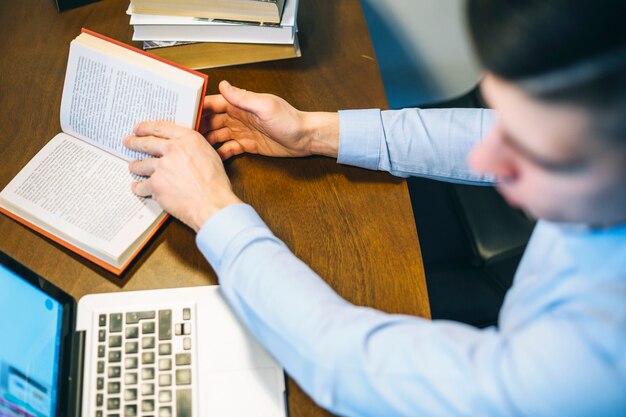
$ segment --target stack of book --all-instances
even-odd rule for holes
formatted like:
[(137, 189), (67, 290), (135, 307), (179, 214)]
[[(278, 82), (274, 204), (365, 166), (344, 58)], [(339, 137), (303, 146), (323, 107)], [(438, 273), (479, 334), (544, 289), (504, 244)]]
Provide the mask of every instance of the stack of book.
[(128, 12), (134, 30), (133, 41), (143, 41), (143, 48), (154, 54), (193, 69), (212, 68), (216, 67), (299, 57), (301, 54), (298, 42), (296, 21), (298, 0), (131, 0)]

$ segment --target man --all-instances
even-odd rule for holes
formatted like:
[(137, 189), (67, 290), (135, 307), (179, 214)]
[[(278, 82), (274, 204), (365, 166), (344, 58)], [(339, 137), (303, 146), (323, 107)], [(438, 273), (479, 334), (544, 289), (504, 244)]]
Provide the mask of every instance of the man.
[[(225, 296), (239, 317), (317, 403), (341, 415), (391, 416), (396, 415), (470, 416), (515, 415), (543, 416), (622, 415), (626, 413), (626, 28), (622, 21), (624, 8), (619, 1), (527, 1), (469, 0), (468, 6), (470, 26), (477, 50), (488, 71), (482, 83), (483, 94), (493, 110), (458, 110), (346, 111), (337, 113), (303, 113), (276, 96), (248, 92), (221, 82), (219, 95), (206, 98), (205, 136), (211, 144), (222, 143), (217, 152), (196, 132), (163, 122), (142, 122), (124, 144), (157, 157), (131, 163), (130, 171), (150, 178), (132, 185), (136, 194), (153, 197), (167, 210), (198, 232), (197, 245), (217, 272)], [(220, 160), (245, 152), (276, 156), (327, 155), (345, 163), (405, 176), (420, 175), (462, 182), (496, 181), (498, 189), (510, 203), (540, 219), (500, 313), (499, 327), (480, 330), (461, 324), (387, 314), (351, 305), (339, 297), (270, 232), (252, 208), (234, 196)]]

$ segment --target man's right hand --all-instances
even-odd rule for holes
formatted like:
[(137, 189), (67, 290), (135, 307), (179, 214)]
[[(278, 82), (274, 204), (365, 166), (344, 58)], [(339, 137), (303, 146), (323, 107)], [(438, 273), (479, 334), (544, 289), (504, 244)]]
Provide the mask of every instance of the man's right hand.
[(245, 152), (278, 157), (298, 157), (316, 154), (337, 157), (339, 137), (339, 121), (337, 113), (325, 113), (301, 112), (279, 97), (269, 94), (259, 94), (232, 86), (226, 81), (222, 81), (219, 86), (220, 94), (205, 97), (204, 104), (205, 113), (201, 125), (201, 130), (211, 144), (223, 143), (217, 152), (223, 160)]

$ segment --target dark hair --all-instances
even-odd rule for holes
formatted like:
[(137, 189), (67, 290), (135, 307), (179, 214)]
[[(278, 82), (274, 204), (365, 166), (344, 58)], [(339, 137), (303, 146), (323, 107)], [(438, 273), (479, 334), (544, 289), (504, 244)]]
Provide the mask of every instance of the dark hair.
[[(467, 8), (470, 32), (479, 58), (488, 71), (506, 80), (516, 83), (528, 93), (538, 98), (553, 102), (565, 102), (577, 105), (591, 112), (594, 123), (593, 129), (607, 137), (626, 143), (626, 2), (622, 0), (468, 0)], [(571, 73), (586, 76), (574, 77), (572, 82), (550, 88), (531, 88), (528, 86), (546, 86), (540, 82), (550, 76), (552, 80)], [(585, 72), (576, 69), (585, 65), (592, 70)]]

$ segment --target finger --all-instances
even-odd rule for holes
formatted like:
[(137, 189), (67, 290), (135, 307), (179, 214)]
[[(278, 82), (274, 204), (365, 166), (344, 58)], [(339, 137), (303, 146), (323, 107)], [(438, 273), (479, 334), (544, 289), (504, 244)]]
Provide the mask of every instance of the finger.
[(131, 188), (133, 192), (137, 195), (141, 197), (150, 197), (152, 194), (152, 192), (150, 184), (150, 179), (145, 179), (147, 180), (139, 181), (135, 181), (131, 184)]
[(134, 128), (133, 133), (137, 136), (154, 136), (159, 138), (170, 139), (182, 136), (188, 133), (191, 129), (186, 128), (167, 121), (147, 121), (140, 123)]
[(154, 158), (150, 158), (148, 159), (133, 161), (129, 164), (129, 168), (130, 172), (137, 175), (146, 176), (151, 176), (155, 171), (158, 160)]
[(123, 143), (127, 148), (133, 150), (160, 157), (165, 153), (166, 144), (166, 140), (161, 138), (157, 138), (152, 136), (146, 136), (142, 137), (136, 136), (129, 136), (123, 139)]
[(221, 128), (221, 129), (210, 131), (206, 136), (206, 137), (210, 144), (215, 145), (213, 144), (225, 142), (232, 139), (230, 129), (226, 128)]
[(213, 113), (209, 111), (203, 111), (201, 118), (199, 131), (205, 133), (209, 130), (209, 120)]
[(217, 130), (226, 127), (228, 122), (230, 118), (227, 114), (213, 114), (208, 117), (206, 124), (207, 130)]
[(220, 92), (226, 101), (235, 106), (247, 111), (254, 113), (261, 111), (264, 107), (263, 99), (260, 94), (252, 92), (232, 86), (225, 80), (219, 83), (219, 88)]
[(221, 147), (216, 150), (222, 160), (225, 160), (237, 155), (244, 153), (244, 150), (241, 144), (236, 141), (232, 140), (224, 143)]
[(214, 113), (223, 113), (227, 111), (228, 102), (224, 98), (220, 93), (215, 95), (209, 95), (204, 98), (203, 109), (207, 110)]

